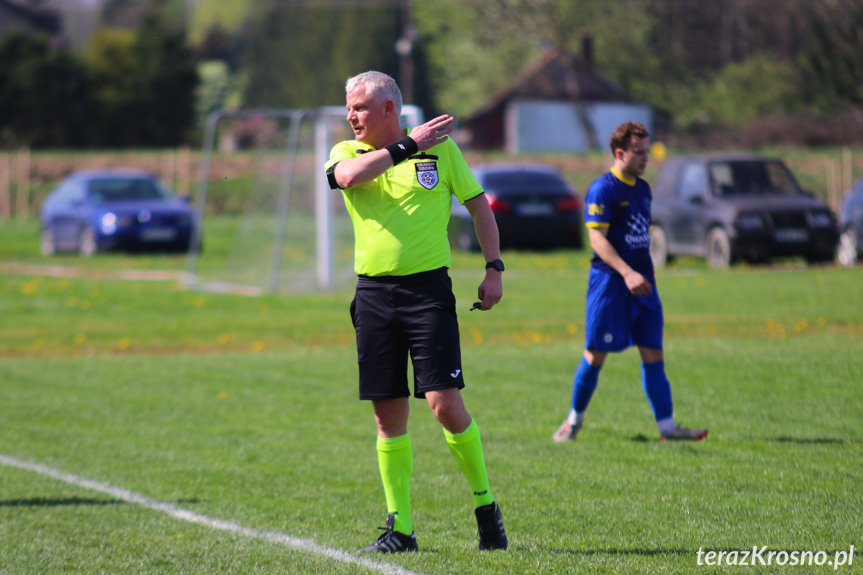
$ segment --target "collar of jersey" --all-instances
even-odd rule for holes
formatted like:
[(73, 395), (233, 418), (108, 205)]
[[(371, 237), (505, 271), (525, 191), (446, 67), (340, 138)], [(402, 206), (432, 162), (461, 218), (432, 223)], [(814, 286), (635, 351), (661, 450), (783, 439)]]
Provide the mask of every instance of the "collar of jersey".
[[(363, 142), (357, 142), (359, 145), (365, 147), (358, 149), (358, 153), (365, 153), (379, 150), (370, 145)], [(402, 128), (404, 135), (409, 135), (411, 131), (411, 128)]]
[(637, 182), (634, 178), (633, 180), (628, 180), (622, 176), (617, 172), (615, 168), (612, 167), (610, 171), (615, 177), (625, 184), (631, 186), (635, 186)]

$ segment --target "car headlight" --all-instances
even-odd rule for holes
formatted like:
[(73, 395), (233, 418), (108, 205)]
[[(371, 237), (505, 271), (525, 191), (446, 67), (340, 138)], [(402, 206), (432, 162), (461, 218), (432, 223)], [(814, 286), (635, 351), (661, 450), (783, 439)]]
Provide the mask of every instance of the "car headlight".
[(834, 224), (833, 219), (829, 213), (823, 212), (812, 212), (810, 215), (811, 226), (814, 228), (828, 228), (833, 227)]
[(115, 214), (110, 211), (102, 216), (101, 221), (101, 229), (104, 234), (108, 235), (113, 234), (116, 230), (117, 218)]
[(735, 227), (741, 230), (755, 230), (765, 228), (765, 223), (761, 215), (756, 213), (750, 213), (748, 214), (740, 214), (735, 221)]

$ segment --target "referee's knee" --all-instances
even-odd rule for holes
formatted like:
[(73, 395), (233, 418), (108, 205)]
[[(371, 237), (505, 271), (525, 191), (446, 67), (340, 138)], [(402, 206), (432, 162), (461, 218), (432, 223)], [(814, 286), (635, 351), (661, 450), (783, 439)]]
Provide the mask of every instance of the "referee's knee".
[(461, 397), (460, 391), (456, 388), (437, 391), (431, 391), (426, 393), (426, 398), (434, 416), (439, 423), (448, 431), (452, 433), (460, 433), (466, 429), (470, 425), (471, 417), (466, 408)]

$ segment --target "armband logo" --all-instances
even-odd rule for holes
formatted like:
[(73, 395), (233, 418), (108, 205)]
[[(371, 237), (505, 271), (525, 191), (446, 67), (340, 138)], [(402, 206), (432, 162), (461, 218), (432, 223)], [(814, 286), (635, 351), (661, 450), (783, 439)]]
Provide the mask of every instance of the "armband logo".
[(604, 205), (600, 204), (589, 204), (588, 209), (588, 214), (591, 216), (600, 216), (604, 215)]
[(431, 190), (439, 183), (439, 174), (437, 168), (436, 162), (419, 162), (415, 164), (416, 168), (416, 175), (418, 183), (425, 188)]

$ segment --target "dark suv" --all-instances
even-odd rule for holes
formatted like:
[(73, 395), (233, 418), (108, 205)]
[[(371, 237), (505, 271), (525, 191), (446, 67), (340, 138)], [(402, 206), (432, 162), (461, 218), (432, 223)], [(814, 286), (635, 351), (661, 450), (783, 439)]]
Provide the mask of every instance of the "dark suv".
[(810, 263), (833, 261), (839, 235), (836, 217), (824, 203), (802, 190), (791, 172), (783, 162), (754, 155), (723, 153), (670, 158), (664, 163), (653, 190), (651, 253), (655, 266), (660, 267), (673, 257), (684, 255), (705, 257), (710, 267), (726, 267), (738, 260), (759, 262), (778, 257), (802, 256)]

